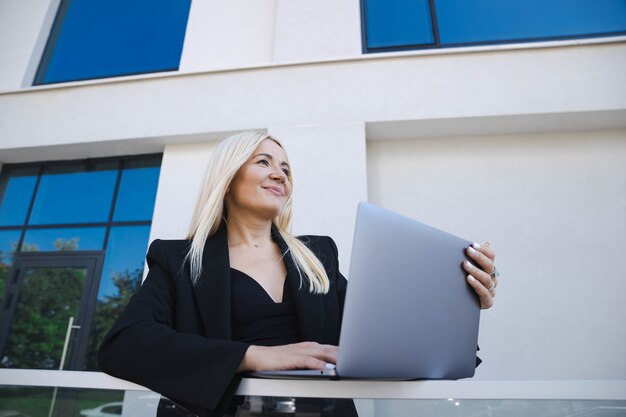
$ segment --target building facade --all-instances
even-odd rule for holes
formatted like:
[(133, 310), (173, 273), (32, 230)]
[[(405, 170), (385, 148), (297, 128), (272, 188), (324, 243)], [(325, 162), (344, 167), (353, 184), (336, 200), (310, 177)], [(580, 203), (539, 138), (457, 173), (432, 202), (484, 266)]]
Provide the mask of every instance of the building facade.
[[(18, 322), (20, 290), (44, 287), (24, 271), (29, 267), (58, 265), (54, 276), (60, 286), (72, 280), (81, 282), (71, 303), (82, 328), (72, 335), (65, 365), (78, 370), (98, 369), (89, 359), (100, 335), (81, 336), (107, 324), (97, 322), (138, 285), (148, 244), (155, 238), (183, 238), (186, 232), (208, 159), (218, 140), (243, 130), (262, 129), (284, 141), (294, 174), (294, 233), (332, 235), (338, 244), (343, 272), (347, 274), (357, 202), (366, 200), (475, 241), (488, 240), (497, 251), (501, 279), (495, 308), (482, 314), (480, 337), (482, 363), (475, 379), (548, 380), (626, 380), (626, 310), (622, 258), (626, 245), (626, 10), (624, 1), (520, 2), (402, 1), (203, 0), (172, 2), (85, 2), (61, 0), (0, 1), (0, 248), (3, 265), (3, 309), (0, 328), (3, 367), (57, 368), (62, 356), (26, 358), (23, 366), (12, 360), (12, 326)], [(64, 340), (40, 347), (62, 350)], [(56, 332), (65, 338), (66, 318)]]

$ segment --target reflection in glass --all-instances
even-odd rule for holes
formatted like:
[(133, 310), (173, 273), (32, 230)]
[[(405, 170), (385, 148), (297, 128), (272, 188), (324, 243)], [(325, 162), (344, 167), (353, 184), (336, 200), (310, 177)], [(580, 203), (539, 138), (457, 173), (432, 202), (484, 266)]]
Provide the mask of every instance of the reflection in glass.
[(89, 410), (101, 407), (105, 404), (122, 404), (125, 392), (117, 390), (102, 390), (90, 389), (39, 387), (1, 386), (0, 391), (0, 416), (15, 417), (80, 417), (114, 417), (114, 415), (108, 416), (104, 414), (84, 414)]
[(27, 231), (22, 246), (21, 251), (26, 252), (49, 251), (67, 251), (90, 250), (102, 250), (103, 247), (106, 228), (102, 227), (97, 228), (94, 227), (90, 228), (70, 228), (48, 229), (31, 229)]
[(46, 169), (41, 179), (29, 223), (37, 225), (46, 224), (70, 224), (90, 222), (107, 222), (109, 217), (114, 189), (118, 174), (116, 162), (93, 164), (85, 163), (80, 165), (64, 166), (54, 166)]
[(12, 265), (14, 253), (19, 242), (21, 231), (0, 231), (0, 300), (2, 300), (8, 275)]
[(436, 0), (436, 13), (438, 20), (441, 42), (445, 44), (480, 42), (536, 38), (561, 37), (626, 31), (626, 2), (622, 0), (605, 0), (601, 1), (583, 0), (500, 0), (496, 1)]
[(0, 417), (114, 417), (118, 416), (137, 417), (193, 417), (196, 415), (189, 412), (179, 405), (155, 392), (147, 391), (131, 391), (72, 388), (0, 386)]
[(145, 255), (149, 238), (150, 226), (122, 226), (111, 228), (105, 256), (105, 261), (100, 283), (95, 311), (89, 338), (87, 354), (84, 370), (98, 370), (96, 358), (97, 349), (103, 338), (118, 317), (130, 298), (140, 286), (143, 273)]
[(405, 417), (423, 416), (438, 417), (469, 416), (478, 417), (620, 417), (626, 416), (626, 401), (602, 400), (499, 400), (490, 399), (470, 400), (448, 398), (437, 400), (386, 400), (360, 399), (355, 402), (360, 417), (375, 417), (382, 416)]
[(173, 0), (93, 1), (66, 1), (62, 2), (64, 12), (56, 21), (44, 55), (50, 58), (43, 61), (34, 84), (44, 84), (136, 74), (152, 72), (177, 70), (179, 66), (191, 0)]
[(113, 221), (151, 220), (153, 211), (160, 170), (160, 158), (155, 160), (128, 161), (123, 169)]
[(431, 44), (434, 42), (430, 9), (428, 0), (366, 0), (365, 5), (367, 40), (367, 47), (372, 48)]
[(87, 269), (82, 267), (29, 267), (23, 271), (23, 282), (11, 324), (10, 331), (0, 361), (0, 367), (13, 368), (59, 369), (60, 362), (69, 318), (78, 316), (78, 309), (86, 279)]
[(24, 224), (37, 179), (37, 168), (23, 168), (11, 170), (0, 180), (0, 226), (22, 225)]

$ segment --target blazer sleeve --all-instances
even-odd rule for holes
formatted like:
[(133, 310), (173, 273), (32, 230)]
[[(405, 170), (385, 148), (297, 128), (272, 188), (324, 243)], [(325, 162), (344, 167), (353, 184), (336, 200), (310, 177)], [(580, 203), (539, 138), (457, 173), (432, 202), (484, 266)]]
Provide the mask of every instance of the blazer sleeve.
[(336, 288), (339, 304), (339, 317), (340, 325), (343, 315), (345, 300), (347, 285), (347, 280), (341, 273), (339, 269), (338, 252), (337, 246), (332, 238), (328, 237), (328, 240), (332, 255), (333, 255), (335, 279), (336, 284)]
[(209, 415), (219, 404), (222, 397), (234, 391), (239, 380), (235, 375), (249, 345), (232, 341), (206, 338), (191, 332), (178, 332), (174, 330), (176, 308), (193, 308), (193, 306), (176, 306), (176, 272), (169, 269), (166, 255), (161, 241), (155, 240), (150, 247), (147, 258), (150, 269), (146, 279), (138, 291), (131, 299), (120, 317), (105, 337), (98, 354), (99, 365), (103, 371), (111, 375), (140, 384), (164, 395), (202, 416)]

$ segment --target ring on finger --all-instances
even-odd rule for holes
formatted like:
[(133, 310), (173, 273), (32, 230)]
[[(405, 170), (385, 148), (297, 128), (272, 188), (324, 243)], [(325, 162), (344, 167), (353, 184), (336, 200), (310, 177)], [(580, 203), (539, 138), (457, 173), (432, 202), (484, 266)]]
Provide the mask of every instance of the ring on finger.
[(492, 279), (497, 279), (500, 275), (499, 271), (497, 269), (494, 264), (494, 266), (493, 270), (490, 274), (490, 275)]

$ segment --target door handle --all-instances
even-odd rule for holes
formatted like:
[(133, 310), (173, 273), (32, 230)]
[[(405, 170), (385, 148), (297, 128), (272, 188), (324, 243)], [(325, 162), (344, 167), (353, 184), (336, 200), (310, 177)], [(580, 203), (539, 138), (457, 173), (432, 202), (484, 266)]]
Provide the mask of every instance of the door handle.
[(72, 330), (78, 330), (82, 327), (79, 325), (74, 325), (74, 318), (73, 316), (69, 318), (67, 327), (65, 340), (64, 344), (60, 363), (59, 368), (59, 370), (63, 370), (65, 360), (69, 344), (69, 340), (71, 335)]

